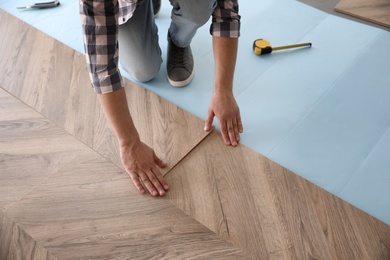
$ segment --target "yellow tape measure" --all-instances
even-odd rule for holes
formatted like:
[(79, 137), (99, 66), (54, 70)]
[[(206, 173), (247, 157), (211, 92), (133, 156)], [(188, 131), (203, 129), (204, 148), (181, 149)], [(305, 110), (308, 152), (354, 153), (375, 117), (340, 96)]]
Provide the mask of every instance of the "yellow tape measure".
[(262, 55), (269, 54), (274, 51), (288, 49), (293, 48), (310, 47), (313, 45), (310, 43), (306, 43), (291, 45), (276, 47), (273, 48), (270, 43), (269, 41), (262, 39), (258, 39), (254, 41), (253, 46), (254, 53), (257, 55)]

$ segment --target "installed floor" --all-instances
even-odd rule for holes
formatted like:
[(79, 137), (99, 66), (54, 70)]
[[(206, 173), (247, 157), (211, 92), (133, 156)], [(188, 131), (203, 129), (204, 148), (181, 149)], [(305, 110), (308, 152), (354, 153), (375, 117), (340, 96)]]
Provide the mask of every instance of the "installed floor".
[(111, 162), (68, 133), (62, 128), (1, 89), (0, 93), (1, 107), (0, 113), (1, 145), (0, 152), (2, 167), (0, 178), (1, 189), (0, 236), (0, 259), (174, 259), (178, 257), (184, 259), (199, 258), (226, 259), (247, 259), (244, 253), (175, 207), (166, 199), (155, 199), (149, 196), (141, 196), (135, 189), (126, 173)]
[(0, 51), (3, 55), (0, 65), (0, 160), (2, 165), (0, 173), (0, 259), (390, 259), (390, 227), (384, 223), (331, 194), (243, 145), (236, 148), (224, 146), (218, 132), (204, 133), (202, 129), (203, 121), (160, 97), (126, 80), (126, 91), (130, 109), (142, 137), (168, 164), (169, 174), (165, 175), (172, 188), (166, 197), (158, 198), (138, 194), (127, 174), (121, 168), (116, 143), (92, 90), (84, 87), (89, 80), (83, 55), (1, 10), (0, 15), (0, 35), (5, 35), (0, 44)]

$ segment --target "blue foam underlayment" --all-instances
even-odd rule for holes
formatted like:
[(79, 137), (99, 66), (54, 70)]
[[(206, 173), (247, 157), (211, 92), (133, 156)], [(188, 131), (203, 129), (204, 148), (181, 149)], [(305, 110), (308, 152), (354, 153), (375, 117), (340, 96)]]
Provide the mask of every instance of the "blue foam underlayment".
[[(241, 142), (245, 145), (383, 221), (390, 224), (390, 105), (390, 34), (386, 31), (333, 16), (292, 0), (240, 0), (242, 26), (234, 84), (234, 91), (241, 110), (244, 127)], [(188, 87), (177, 89), (170, 86), (166, 79), (164, 61), (161, 71), (155, 79), (147, 83), (139, 83), (144, 87), (203, 119), (206, 115), (213, 88), (213, 55), (208, 23), (199, 30), (191, 45), (194, 54), (196, 75), (193, 81)], [(60, 7), (44, 10), (20, 11), (14, 7), (32, 4), (31, 0), (0, 0), (0, 7), (76, 50), (83, 52), (81, 29), (78, 11), (78, 0), (62, 0)], [(261, 57), (254, 55), (252, 48), (253, 41), (258, 38), (267, 39), (274, 46), (312, 42), (312, 48), (275, 52), (270, 55)], [(170, 21), (170, 3), (165, 0), (157, 20), (162, 51), (165, 60), (166, 48), (166, 34)], [(132, 78), (122, 70), (123, 77)]]

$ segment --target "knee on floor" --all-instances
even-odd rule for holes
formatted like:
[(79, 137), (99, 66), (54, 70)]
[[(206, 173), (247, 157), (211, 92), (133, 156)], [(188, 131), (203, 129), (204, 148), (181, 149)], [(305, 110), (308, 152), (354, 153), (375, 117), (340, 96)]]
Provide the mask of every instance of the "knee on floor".
[(156, 77), (159, 71), (160, 67), (161, 66), (157, 66), (153, 67), (151, 66), (145, 67), (140, 66), (132, 70), (131, 68), (131, 70), (125, 67), (124, 68), (125, 71), (135, 80), (141, 82), (146, 82), (151, 80)]

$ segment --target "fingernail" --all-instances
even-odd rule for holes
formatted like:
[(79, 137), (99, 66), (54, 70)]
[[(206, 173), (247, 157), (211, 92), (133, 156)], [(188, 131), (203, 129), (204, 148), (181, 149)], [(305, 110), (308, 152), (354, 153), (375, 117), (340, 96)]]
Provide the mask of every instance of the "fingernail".
[(165, 190), (168, 190), (169, 188), (168, 184), (167, 186), (166, 184), (164, 187)]
[(157, 191), (153, 191), (152, 194), (154, 196), (158, 195)]
[(204, 128), (204, 131), (208, 131), (209, 129), (206, 125)]

